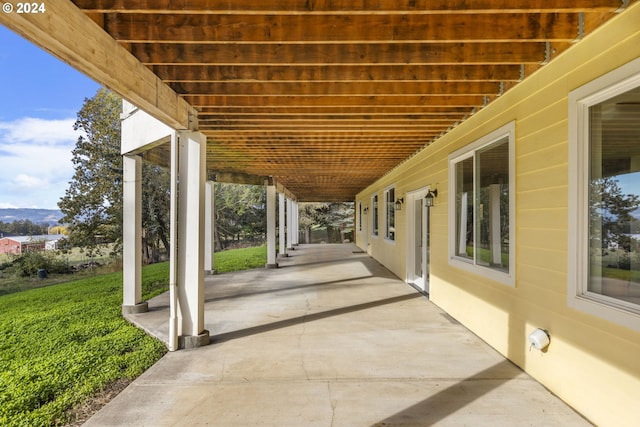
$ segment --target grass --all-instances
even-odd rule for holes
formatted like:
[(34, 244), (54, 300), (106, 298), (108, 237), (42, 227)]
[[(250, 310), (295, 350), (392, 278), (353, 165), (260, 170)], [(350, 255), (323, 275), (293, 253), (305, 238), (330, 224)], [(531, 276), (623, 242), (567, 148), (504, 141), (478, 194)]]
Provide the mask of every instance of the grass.
[(264, 267), (267, 259), (267, 250), (266, 246), (260, 246), (258, 247), (244, 248), (225, 251), (215, 253), (214, 259), (215, 263), (215, 268), (218, 273), (222, 273), (250, 269), (255, 268)]
[(640, 273), (636, 270), (627, 270), (615, 268), (607, 267), (603, 267), (601, 273), (603, 277), (616, 279), (629, 282), (640, 283)]
[[(162, 343), (129, 324), (121, 315), (122, 291), (122, 273), (110, 273), (0, 296), (0, 426), (48, 426), (65, 424), (72, 408), (79, 406), (90, 397), (120, 380), (135, 378), (158, 360), (167, 350)], [(260, 267), (266, 262), (266, 247), (258, 247), (216, 253), (216, 269), (221, 272)], [(168, 262), (143, 267), (143, 298), (147, 299), (168, 289)]]

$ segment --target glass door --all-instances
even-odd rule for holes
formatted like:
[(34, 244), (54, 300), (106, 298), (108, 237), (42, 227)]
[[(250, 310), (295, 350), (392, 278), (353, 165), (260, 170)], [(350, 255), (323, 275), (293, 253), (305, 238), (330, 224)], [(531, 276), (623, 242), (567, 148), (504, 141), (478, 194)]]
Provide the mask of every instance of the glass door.
[(407, 278), (409, 283), (411, 283), (419, 289), (425, 292), (429, 293), (429, 208), (424, 206), (424, 197), (428, 191), (424, 190), (412, 194), (408, 197), (410, 201), (408, 216), (408, 222), (411, 226), (410, 233), (409, 253), (407, 269), (408, 273)]

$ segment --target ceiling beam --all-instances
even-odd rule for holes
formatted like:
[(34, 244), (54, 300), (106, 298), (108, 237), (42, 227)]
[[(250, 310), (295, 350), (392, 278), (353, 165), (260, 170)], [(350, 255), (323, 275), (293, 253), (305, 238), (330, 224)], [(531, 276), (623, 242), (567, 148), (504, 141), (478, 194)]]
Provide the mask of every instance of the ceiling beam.
[[(199, 44), (171, 43), (163, 44), (151, 43), (129, 44), (129, 50), (146, 65), (178, 64), (183, 65), (195, 64), (206, 65), (310, 65), (321, 66), (347, 64), (372, 66), (402, 64), (427, 65), (466, 64), (537, 64), (547, 61), (547, 44), (543, 42), (493, 42), (485, 43), (381, 43), (289, 44), (285, 45), (256, 43), (252, 44)], [(562, 50), (571, 43), (556, 43), (556, 50)]]
[(469, 96), (433, 95), (426, 94), (422, 95), (388, 96), (383, 95), (367, 96), (306, 96), (302, 97), (290, 96), (235, 96), (213, 95), (184, 95), (184, 99), (191, 105), (197, 108), (214, 106), (221, 107), (276, 107), (283, 108), (294, 107), (303, 108), (336, 107), (340, 108), (351, 107), (362, 107), (375, 108), (376, 106), (385, 107), (391, 106), (396, 107), (467, 107), (471, 108), (483, 106), (486, 101), (484, 97), (479, 95)]
[(177, 94), (188, 94), (192, 96), (215, 94), (220, 94), (228, 96), (247, 96), (259, 93), (263, 96), (337, 96), (373, 96), (378, 95), (391, 96), (420, 95), (426, 93), (437, 95), (475, 95), (496, 94), (500, 92), (499, 82), (415, 82), (411, 81), (395, 82), (380, 81), (375, 83), (367, 82), (221, 82), (205, 83), (197, 82), (189, 82), (169, 83)]
[(470, 113), (471, 109), (467, 106), (453, 107), (422, 105), (418, 106), (348, 106), (340, 107), (310, 106), (306, 107), (292, 106), (258, 106), (252, 107), (230, 106), (219, 106), (198, 107), (199, 119), (206, 119), (212, 117), (223, 117), (260, 116), (279, 117), (289, 115), (294, 115), (298, 117), (331, 116), (359, 116), (382, 117), (402, 115), (414, 115), (423, 116), (432, 115), (442, 117), (465, 115)]
[(46, 13), (36, 14), (0, 13), (0, 23), (47, 51), (99, 83), (104, 85), (169, 126), (178, 129), (189, 129), (196, 112), (168, 86), (133, 56), (69, 1), (51, 1), (46, 4)]
[[(104, 17), (103, 27), (118, 41), (129, 43), (152, 42), (164, 43), (189, 41), (189, 43), (214, 44), (229, 42), (246, 44), (261, 43), (349, 43), (384, 42), (393, 43), (417, 41), (424, 42), (515, 41), (573, 41), (578, 35), (578, 13), (503, 13), (498, 20), (495, 15), (454, 13), (449, 14), (413, 15), (285, 15), (259, 15), (151, 14), (147, 13), (133, 14), (108, 13)], [(305, 31), (291, 31), (297, 27)]]
[(135, 2), (128, 0), (73, 0), (82, 10), (101, 12), (136, 13), (151, 11), (155, 13), (190, 14), (198, 13), (203, 14), (239, 14), (266, 13), (311, 14), (334, 14), (338, 11), (347, 14), (371, 14), (376, 13), (389, 14), (393, 13), (410, 14), (449, 13), (452, 7), (461, 12), (470, 13), (492, 13), (578, 11), (589, 9), (604, 11), (614, 11), (621, 8), (621, 0), (461, 0), (454, 3), (450, 0), (379, 0), (375, 1), (359, 0), (316, 0), (312, 1), (286, 0), (275, 2), (260, 2), (253, 0), (192, 0), (188, 2), (171, 0), (139, 0)]
[(199, 82), (256, 81), (285, 82), (296, 81), (300, 82), (357, 81), (364, 82), (385, 81), (521, 81), (521, 66), (517, 64), (433, 65), (420, 65), (404, 64), (369, 66), (355, 65), (340, 65), (315, 67), (292, 65), (265, 65), (260, 67), (243, 65), (222, 66), (214, 65), (207, 66), (197, 65), (155, 65), (150, 68), (166, 82)]

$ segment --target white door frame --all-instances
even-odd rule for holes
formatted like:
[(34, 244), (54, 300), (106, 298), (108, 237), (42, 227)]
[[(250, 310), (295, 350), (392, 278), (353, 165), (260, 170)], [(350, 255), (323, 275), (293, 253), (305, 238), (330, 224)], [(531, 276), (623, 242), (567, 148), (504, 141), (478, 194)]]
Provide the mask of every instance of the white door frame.
[(369, 221), (368, 214), (368, 204), (365, 204), (364, 201), (360, 201), (362, 209), (360, 219), (361, 230), (360, 233), (361, 240), (360, 243), (360, 247), (364, 252), (368, 252), (368, 237), (369, 229), (368, 225)]
[(426, 207), (422, 206), (422, 214), (420, 220), (422, 225), (422, 232), (420, 237), (422, 241), (419, 247), (422, 248), (421, 253), (421, 260), (423, 267), (422, 272), (422, 276), (415, 275), (416, 265), (416, 255), (415, 250), (418, 246), (416, 240), (416, 231), (415, 205), (416, 201), (422, 203), (430, 188), (428, 186), (414, 191), (406, 193), (406, 201), (404, 205), (406, 210), (406, 230), (407, 234), (406, 261), (406, 282), (412, 284), (424, 292), (429, 292), (427, 254), (427, 230), (426, 226), (427, 214)]

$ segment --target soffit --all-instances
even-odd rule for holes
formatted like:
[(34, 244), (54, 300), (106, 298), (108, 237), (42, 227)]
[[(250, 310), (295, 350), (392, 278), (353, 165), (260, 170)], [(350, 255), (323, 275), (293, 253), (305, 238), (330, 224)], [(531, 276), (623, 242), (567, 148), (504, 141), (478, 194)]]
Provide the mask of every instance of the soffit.
[(207, 168), (214, 173), (272, 176), (303, 201), (350, 201), (366, 186), (500, 96), (612, 16), (624, 4), (619, 0), (481, 0), (477, 1), (425, 0), (289, 0), (273, 1), (235, 0), (74, 0), (72, 2), (198, 111), (199, 130), (207, 135)]

